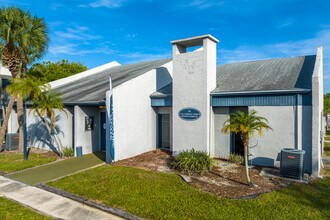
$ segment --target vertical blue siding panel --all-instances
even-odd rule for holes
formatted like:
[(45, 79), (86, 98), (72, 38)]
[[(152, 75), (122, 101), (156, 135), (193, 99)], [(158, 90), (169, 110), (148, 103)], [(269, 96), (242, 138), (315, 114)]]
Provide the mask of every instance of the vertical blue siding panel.
[(246, 96), (231, 96), (227, 97), (219, 96), (221, 97), (213, 96), (211, 98), (211, 105), (216, 107), (219, 106), (292, 106), (297, 104), (300, 105), (311, 105), (311, 94), (289, 94), (287, 95), (268, 95)]

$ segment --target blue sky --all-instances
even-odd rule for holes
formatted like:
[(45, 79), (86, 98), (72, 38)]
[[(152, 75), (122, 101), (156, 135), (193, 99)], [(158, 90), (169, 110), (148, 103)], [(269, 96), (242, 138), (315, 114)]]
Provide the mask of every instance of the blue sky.
[(51, 40), (48, 51), (42, 60), (57, 61), (63, 59), (82, 62), (90, 68), (115, 60), (122, 64), (171, 57), (171, 40), (209, 33), (219, 39), (217, 58), (219, 64), (224, 63), (315, 54), (318, 46), (323, 46), (324, 54), (324, 91), (330, 93), (330, 1), (326, 0), (222, 0), (215, 1), (197, 0), (95, 0), (88, 1), (75, 0), (0, 0), (1, 4), (7, 6), (14, 5), (31, 11), (34, 15), (45, 18)]

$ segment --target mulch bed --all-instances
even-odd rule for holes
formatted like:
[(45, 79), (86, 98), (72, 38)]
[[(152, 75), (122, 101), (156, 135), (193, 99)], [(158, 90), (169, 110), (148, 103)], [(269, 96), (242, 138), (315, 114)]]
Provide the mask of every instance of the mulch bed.
[[(232, 198), (248, 198), (260, 194), (277, 190), (290, 185), (290, 181), (286, 181), (278, 178), (269, 178), (260, 176), (261, 167), (255, 167), (250, 170), (250, 177), (255, 187), (249, 187), (246, 183), (245, 170), (244, 166), (230, 163), (222, 160), (216, 160), (216, 166), (209, 172), (200, 175), (196, 174), (191, 176), (189, 184), (201, 190), (221, 197)], [(171, 164), (172, 159), (171, 152), (155, 150), (130, 158), (116, 162), (114, 165), (135, 167), (148, 170), (181, 174), (179, 172), (172, 169)]]

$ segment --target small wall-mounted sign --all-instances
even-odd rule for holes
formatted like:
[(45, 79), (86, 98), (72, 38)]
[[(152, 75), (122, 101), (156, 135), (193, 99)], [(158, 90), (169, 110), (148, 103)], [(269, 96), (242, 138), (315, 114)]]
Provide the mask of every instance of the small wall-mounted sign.
[(85, 119), (85, 131), (88, 131), (93, 130), (94, 126), (94, 117), (92, 116), (86, 116)]
[(201, 116), (201, 112), (198, 110), (194, 108), (183, 108), (185, 109), (181, 109), (178, 114), (181, 119), (189, 121), (193, 121), (199, 119)]

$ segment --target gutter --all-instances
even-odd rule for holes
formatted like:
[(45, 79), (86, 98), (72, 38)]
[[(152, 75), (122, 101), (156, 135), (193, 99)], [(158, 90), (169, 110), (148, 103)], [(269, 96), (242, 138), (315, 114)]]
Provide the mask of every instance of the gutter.
[(252, 91), (233, 92), (211, 92), (210, 96), (224, 96), (222, 97), (229, 96), (240, 96), (259, 95), (266, 95), (285, 94), (295, 94), (308, 93), (312, 91), (311, 89), (298, 89), (296, 90), (270, 90)]
[[(80, 106), (93, 107), (105, 106), (105, 101), (102, 101), (98, 102), (63, 102), (63, 105), (66, 107)], [(33, 103), (29, 102), (24, 103), (29, 107), (33, 105), (31, 104)], [(16, 105), (17, 104), (13, 105), (16, 106)]]

